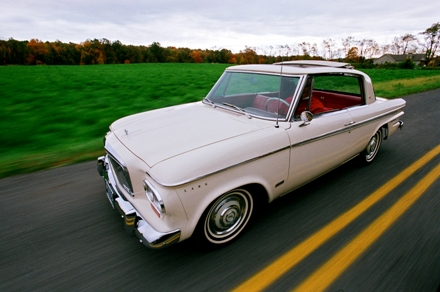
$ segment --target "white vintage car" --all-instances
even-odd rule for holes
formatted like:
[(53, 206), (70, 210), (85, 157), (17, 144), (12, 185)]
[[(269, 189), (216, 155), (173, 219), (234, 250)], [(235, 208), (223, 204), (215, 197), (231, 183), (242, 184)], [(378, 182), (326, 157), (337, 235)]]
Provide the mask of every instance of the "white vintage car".
[(203, 101), (154, 110), (125, 117), (113, 123), (105, 138), (106, 155), (98, 158), (98, 171), (105, 181), (106, 192), (111, 204), (122, 214), (126, 230), (137, 235), (146, 246), (159, 249), (192, 237), (203, 245), (213, 247), (230, 243), (242, 233), (259, 204), (268, 203), (296, 189), (353, 158), (357, 157), (368, 165), (375, 158), (383, 141), (404, 125), (401, 119), (406, 102), (402, 99), (387, 100), (375, 96), (371, 80), (367, 75), (352, 68), (349, 64), (323, 61), (293, 61), (267, 65), (244, 65), (227, 68), (224, 73)]

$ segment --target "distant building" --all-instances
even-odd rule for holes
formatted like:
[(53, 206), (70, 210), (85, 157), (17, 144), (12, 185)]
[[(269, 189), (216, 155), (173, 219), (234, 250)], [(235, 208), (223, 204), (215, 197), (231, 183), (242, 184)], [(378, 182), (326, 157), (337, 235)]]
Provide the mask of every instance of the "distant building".
[(417, 65), (421, 64), (424, 65), (426, 64), (426, 59), (425, 54), (413, 54), (409, 53), (411, 54), (394, 55), (390, 54), (386, 54), (374, 60), (374, 64), (396, 63), (399, 63), (404, 61), (409, 58)]

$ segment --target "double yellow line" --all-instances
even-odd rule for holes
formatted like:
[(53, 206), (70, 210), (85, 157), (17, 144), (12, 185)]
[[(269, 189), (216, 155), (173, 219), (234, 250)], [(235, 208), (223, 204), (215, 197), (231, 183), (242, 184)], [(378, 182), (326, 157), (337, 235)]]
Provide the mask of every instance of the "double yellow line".
[[(414, 173), (425, 165), (440, 153), (440, 144), (362, 201), (298, 245), (286, 253), (262, 270), (237, 287), (232, 291), (261, 291), (273, 283), (335, 235), (384, 197)], [(295, 291), (321, 291), (327, 288), (340, 275), (372, 244), (413, 204), (440, 175), (440, 163), (435, 168), (382, 215), (353, 240), (295, 289)]]

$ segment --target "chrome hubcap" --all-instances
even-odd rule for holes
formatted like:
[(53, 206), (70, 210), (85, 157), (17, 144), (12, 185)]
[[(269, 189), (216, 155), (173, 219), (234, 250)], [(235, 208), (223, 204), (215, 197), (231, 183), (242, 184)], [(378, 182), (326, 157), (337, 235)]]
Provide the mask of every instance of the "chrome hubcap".
[(366, 150), (366, 160), (368, 161), (374, 158), (378, 150), (379, 145), (381, 137), (381, 135), (378, 131), (371, 139), (368, 144)]
[(219, 198), (215, 204), (211, 208), (206, 219), (205, 227), (205, 231), (209, 237), (215, 240), (219, 240), (224, 239), (243, 227), (247, 221), (251, 206), (250, 205), (249, 197), (240, 191), (236, 191), (225, 195)]
[(376, 137), (373, 137), (370, 141), (370, 142), (367, 149), (368, 155), (371, 155), (372, 152), (373, 154), (375, 150), (377, 145), (377, 141)]
[(215, 211), (215, 218), (213, 218), (215, 221), (215, 227), (222, 230), (226, 229), (234, 225), (234, 224), (240, 217), (240, 206), (238, 202), (234, 201), (228, 201), (230, 202), (225, 202), (216, 210)]

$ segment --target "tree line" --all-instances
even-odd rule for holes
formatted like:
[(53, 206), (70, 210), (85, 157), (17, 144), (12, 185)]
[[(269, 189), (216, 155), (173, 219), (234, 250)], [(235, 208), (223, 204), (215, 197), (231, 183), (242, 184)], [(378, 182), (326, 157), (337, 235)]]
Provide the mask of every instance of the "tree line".
[(324, 39), (320, 47), (315, 43), (302, 42), (297, 44), (287, 45), (268, 46), (264, 48), (246, 47), (238, 53), (233, 53), (227, 49), (198, 49), (167, 47), (162, 47), (158, 41), (146, 46), (123, 45), (119, 40), (111, 41), (107, 39), (89, 39), (79, 44), (70, 42), (66, 43), (59, 41), (51, 42), (34, 39), (23, 41), (16, 40), (12, 38), (8, 40), (0, 40), (0, 65), (79, 65), (102, 64), (153, 63), (175, 62), (184, 63), (214, 63), (247, 64), (256, 63), (263, 64), (296, 59), (312, 59), (345, 61), (358, 64), (371, 65), (374, 57), (386, 54), (398, 54), (418, 53), (425, 54), (426, 65), (434, 66), (440, 62), (436, 55), (440, 48), (440, 21), (417, 35), (407, 34), (394, 38), (392, 42), (388, 44), (380, 45), (372, 39), (365, 39), (359, 40), (349, 35), (339, 43), (332, 39)]

